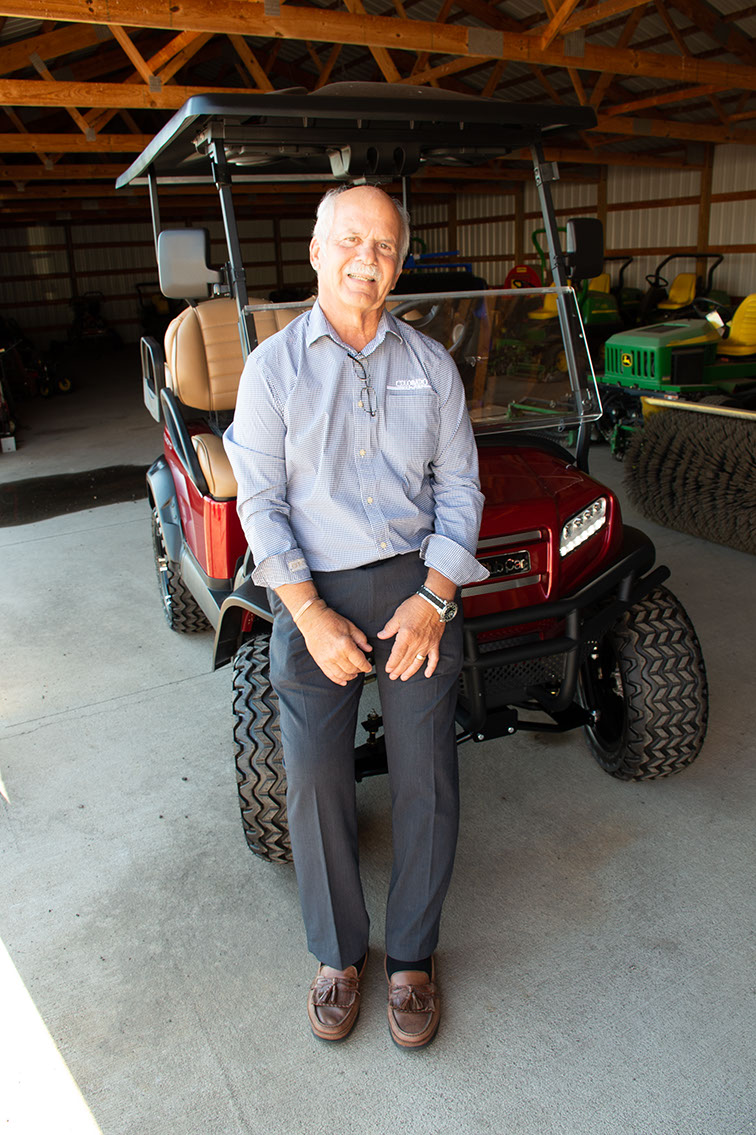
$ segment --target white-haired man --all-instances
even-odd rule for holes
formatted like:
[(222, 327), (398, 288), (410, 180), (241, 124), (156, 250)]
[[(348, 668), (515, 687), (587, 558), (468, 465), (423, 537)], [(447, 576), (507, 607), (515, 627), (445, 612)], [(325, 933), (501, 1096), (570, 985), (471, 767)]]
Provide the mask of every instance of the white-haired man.
[(271, 680), (278, 696), (287, 785), (289, 829), (309, 947), (320, 963), (307, 1000), (311, 1029), (322, 1040), (343, 1040), (359, 1014), (359, 989), (368, 953), (369, 920), (360, 882), (354, 773), (354, 738), (361, 686), (373, 656), (379, 686), (392, 799), (393, 867), (387, 903), (385, 940), (391, 1036), (401, 1046), (418, 1049), (433, 1040), (441, 1015), (434, 960), (442, 906), (452, 872), (458, 825), (458, 795), (454, 711), (462, 654), (461, 618), (455, 618), (457, 587), (488, 574), (474, 558), (482, 506), (474, 441), (458, 372), (445, 348), (393, 318), (385, 309), (386, 298), (398, 278), (410, 239), (407, 213), (378, 187), (360, 186), (330, 190), (319, 206), (309, 254), (319, 280), (317, 304), (251, 353), (242, 377), (234, 422), (225, 439), (239, 485), (238, 509), (255, 561), (254, 580), (268, 587), (275, 616), (271, 640)]

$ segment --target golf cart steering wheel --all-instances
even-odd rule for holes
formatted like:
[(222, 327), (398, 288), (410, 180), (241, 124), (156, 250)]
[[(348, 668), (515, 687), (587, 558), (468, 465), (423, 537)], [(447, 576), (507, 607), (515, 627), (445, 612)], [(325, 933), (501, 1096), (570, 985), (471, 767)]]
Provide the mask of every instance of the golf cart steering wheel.
[(659, 274), (650, 274), (645, 277), (646, 282), (653, 287), (663, 287), (665, 288), (669, 286), (668, 280)]
[[(441, 307), (441, 301), (430, 301), (431, 305), (428, 312), (416, 319), (406, 321), (411, 326), (420, 329), (429, 325), (437, 315)], [(399, 304), (391, 310), (391, 314), (398, 318), (410, 312), (418, 310), (424, 301), (413, 299)]]

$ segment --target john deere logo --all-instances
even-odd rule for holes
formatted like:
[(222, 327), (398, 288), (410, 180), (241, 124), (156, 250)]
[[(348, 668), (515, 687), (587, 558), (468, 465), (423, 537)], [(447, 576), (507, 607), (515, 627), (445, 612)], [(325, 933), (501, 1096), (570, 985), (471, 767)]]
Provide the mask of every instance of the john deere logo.
[(632, 367), (633, 363), (631, 354), (627, 353), (623, 353), (621, 361), (623, 367)]

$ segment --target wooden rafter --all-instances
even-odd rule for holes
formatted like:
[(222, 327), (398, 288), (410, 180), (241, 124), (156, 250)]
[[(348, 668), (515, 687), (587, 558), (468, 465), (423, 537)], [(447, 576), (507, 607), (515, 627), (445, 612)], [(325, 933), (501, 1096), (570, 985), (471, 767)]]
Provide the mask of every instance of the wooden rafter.
[(612, 18), (618, 15), (634, 9), (641, 9), (648, 4), (650, 0), (602, 0), (604, 1), (588, 8), (582, 9), (566, 20), (562, 29), (563, 34), (578, 30)]
[(82, 152), (125, 153), (137, 153), (146, 147), (151, 140), (152, 135), (114, 134), (100, 134), (93, 138), (88, 138), (82, 134), (77, 134), (25, 132), (16, 134), (0, 134), (0, 153), (40, 153), (62, 151), (67, 154)]
[[(387, 82), (400, 82), (401, 76), (386, 47), (368, 44), (370, 50), (384, 77)], [(349, 12), (366, 16), (366, 11), (362, 0), (343, 0)]]
[[(619, 50), (626, 50), (632, 40), (642, 17), (642, 10), (638, 7), (626, 21), (619, 38), (618, 45)], [(595, 108), (599, 107), (608, 88), (614, 79), (615, 73), (610, 71), (605, 71), (598, 79), (592, 91), (589, 103)]]
[(183, 0), (179, 7), (170, 0), (144, 0), (136, 7), (131, 0), (89, 0), (84, 8), (78, 0), (1, 0), (7, 14), (28, 17), (35, 15), (62, 20), (198, 31), (361, 45), (371, 49), (395, 49), (470, 57), (502, 59), (529, 65), (551, 65), (566, 68), (657, 78), (756, 90), (756, 68), (714, 61), (682, 59), (661, 53), (635, 51), (585, 44), (579, 54), (570, 55), (561, 39), (542, 49), (537, 31), (526, 34), (392, 17), (373, 16), (286, 4), (277, 15), (266, 15), (264, 4), (250, 0), (217, 0), (210, 6), (203, 0)]
[(155, 73), (143, 57), (125, 29), (117, 25), (110, 25), (109, 30), (121, 47), (144, 82), (148, 84), (151, 89), (159, 89), (161, 84)]
[(719, 49), (726, 51), (742, 59), (752, 65), (756, 65), (756, 49), (750, 39), (736, 26), (720, 13), (702, 0), (670, 0), (672, 6), (685, 15), (694, 27), (703, 31), (713, 39)]
[(654, 107), (684, 102), (700, 97), (708, 96), (716, 92), (716, 88), (710, 86), (698, 87), (679, 88), (670, 92), (657, 91), (651, 96), (630, 101), (623, 104), (615, 104), (604, 109), (603, 116), (630, 115)]
[(549, 5), (550, 9), (556, 7), (547, 26), (540, 39), (540, 45), (542, 49), (547, 49), (561, 31), (563, 33), (564, 25), (571, 14), (577, 6), (580, 0), (563, 0), (560, 6)]
[(232, 35), (228, 37), (236, 52), (247, 70), (261, 90), (273, 90), (273, 85), (269, 77), (259, 63), (243, 36)]

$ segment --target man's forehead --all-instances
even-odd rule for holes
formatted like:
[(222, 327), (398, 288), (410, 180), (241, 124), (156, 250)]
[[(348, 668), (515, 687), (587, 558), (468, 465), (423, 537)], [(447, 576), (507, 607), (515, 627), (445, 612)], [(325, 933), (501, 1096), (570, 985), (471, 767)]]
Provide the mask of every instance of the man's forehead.
[(334, 225), (339, 228), (357, 231), (377, 224), (395, 237), (399, 236), (400, 228), (399, 219), (395, 208), (388, 196), (381, 191), (369, 189), (365, 192), (362, 187), (345, 193), (336, 198), (334, 214)]

